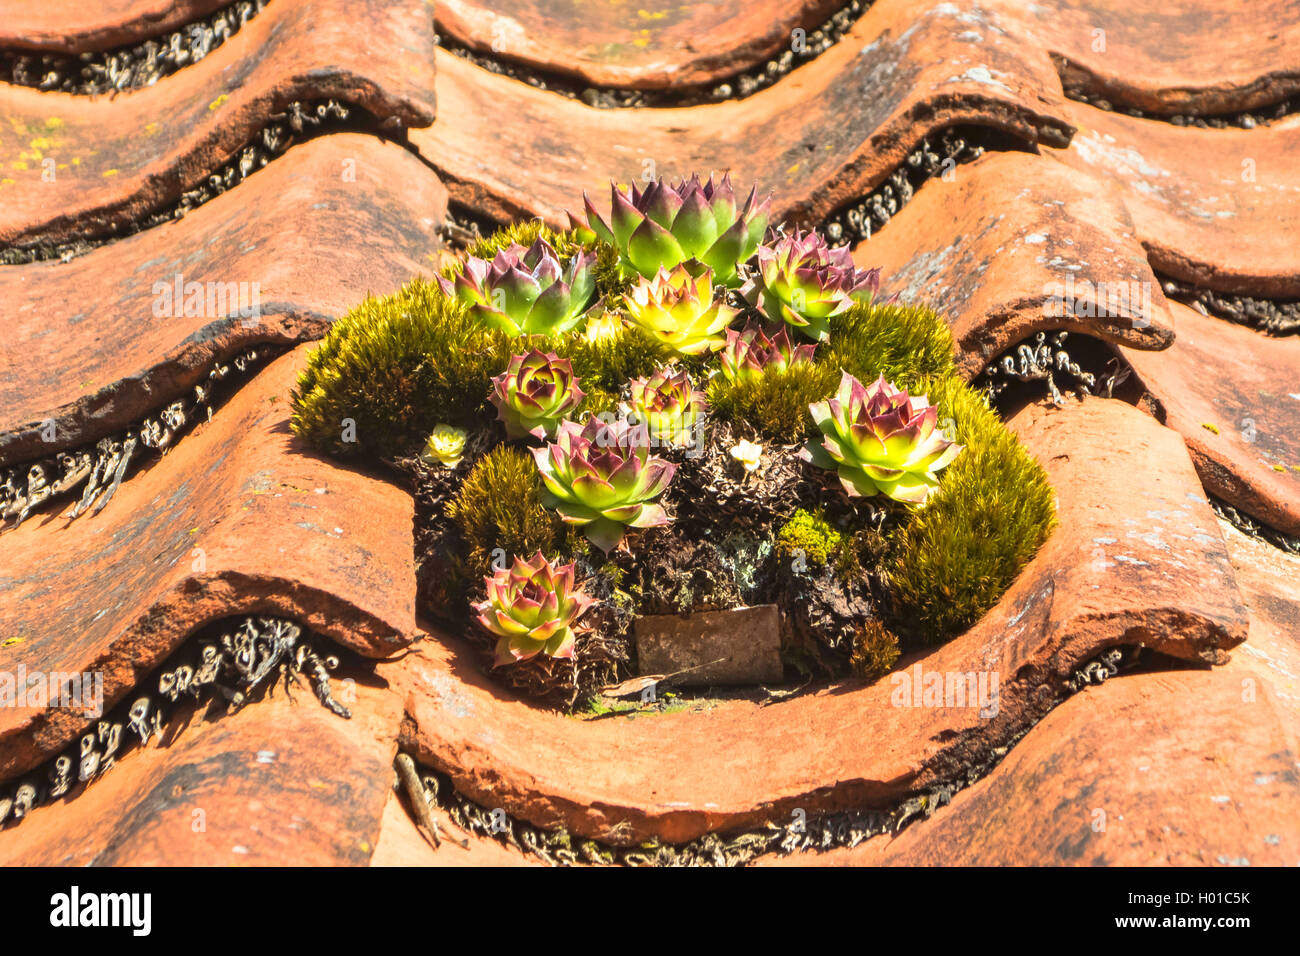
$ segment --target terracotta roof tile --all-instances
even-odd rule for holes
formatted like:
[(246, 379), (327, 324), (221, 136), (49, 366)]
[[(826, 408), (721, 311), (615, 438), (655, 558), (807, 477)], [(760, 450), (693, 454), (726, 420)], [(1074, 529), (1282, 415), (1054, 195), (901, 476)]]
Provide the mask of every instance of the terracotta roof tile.
[[(23, 663), (28, 671), (103, 672), (105, 701), (110, 706), (202, 624), (241, 612), (276, 614), (291, 618), (365, 656), (389, 655), (415, 637), (411, 498), (390, 484), (347, 469), (308, 452), (288, 431), (289, 395), (304, 353), (298, 351), (277, 360), (241, 389), (218, 414), (151, 467), (122, 485), (109, 509), (68, 522), (52, 513), (36, 517), (0, 538), (0, 581), (5, 582), (0, 624), (10, 646), (0, 647), (0, 666), (11, 671)], [(72, 708), (0, 708), (0, 780), (52, 756), (89, 722)]]
[(1038, 0), (1030, 5), (1013, 0), (992, 0), (992, 5), (1023, 18), (1028, 29), (1049, 51), (1069, 62), (1066, 78), (1112, 100), (1160, 115), (1190, 112), (1213, 114), (1238, 111), (1282, 99), (1300, 89), (1300, 10), (1288, 0), (1253, 0), (1249, 4), (1227, 5), (1209, 0)]
[(842, 5), (841, 0), (727, 0), (717, 3), (690, 5), (671, 0), (650, 0), (634, 5), (592, 5), (566, 0), (557, 3), (540, 0), (442, 0), (435, 9), (439, 29), (462, 45), (525, 63), (542, 70), (570, 74), (594, 85), (645, 88), (706, 83), (731, 75), (790, 46), (792, 29), (813, 30)]
[[(953, 798), (952, 803), (933, 818), (913, 825), (895, 838), (878, 837), (853, 850), (833, 851), (815, 859), (822, 864), (1012, 866), (1090, 865), (1121, 866), (1293, 865), (1296, 857), (1295, 819), (1300, 811), (1300, 789), (1293, 769), (1298, 757), (1294, 735), (1281, 720), (1261, 672), (1248, 667), (1131, 675), (1111, 680), (1063, 703), (1019, 742), (993, 774)], [(1243, 680), (1257, 680), (1261, 689), (1254, 703), (1242, 705)], [(789, 862), (808, 863), (807, 857), (793, 857)]]
[(1079, 129), (1068, 149), (1051, 152), (1072, 167), (1098, 176), (1100, 189), (1124, 202), (1132, 215), (1138, 236), (1149, 251), (1154, 268), (1168, 275), (1220, 290), (1269, 297), (1300, 297), (1300, 252), (1293, 238), (1300, 226), (1300, 171), (1293, 159), (1300, 151), (1300, 122), (1290, 120), (1252, 130), (1180, 127), (1164, 122), (1105, 112), (1080, 104), (1071, 104), (1068, 114)]
[(83, 792), (67, 800), (36, 808), (0, 842), (0, 864), (8, 866), (123, 866), (366, 865), (380, 839), (385, 806), (390, 798), (400, 701), (386, 690), (358, 685), (350, 721), (317, 707), (291, 703), (282, 691), (239, 712), (212, 720), (199, 710), (170, 742), (137, 750)]
[[(880, 267), (884, 292), (939, 307), (952, 322), (962, 367), (972, 376), (1005, 350), (1044, 329), (1066, 329), (1145, 349), (1161, 349), (1173, 342), (1174, 330), (1163, 293), (1152, 274), (1125, 205), (1106, 192), (1105, 183), (1039, 157), (1011, 152), (988, 154), (925, 186), (885, 231), (855, 248), (855, 259), (861, 267)], [(1124, 306), (1108, 304), (1107, 288), (1127, 292)]]
[[(599, 110), (531, 88), (448, 55), (439, 59), (438, 92), (441, 108), (458, 121), (412, 132), (412, 141), (445, 178), (454, 199), (501, 218), (526, 213), (564, 224), (563, 209), (579, 209), (582, 189), (605, 193), (611, 181), (637, 181), (648, 171), (666, 177), (729, 169), (737, 182), (758, 181), (775, 192), (774, 212), (814, 222), (882, 181), (929, 132), (954, 124), (973, 123), (1007, 131), (1028, 145), (1043, 137), (1060, 141), (1071, 132), (1049, 57), (991, 30), (988, 43), (976, 48), (959, 36), (969, 27), (948, 3), (921, 10), (903, 2), (884, 2), (873, 8), (840, 43), (775, 86), (743, 100), (687, 109)], [(493, 163), (484, 162), (484, 148), (492, 149)]]
[(187, 24), (212, 12), (227, 4), (230, 0), (101, 0), (91, 5), (78, 0), (50, 0), (37, 4), (14, 0), (5, 0), (0, 6), (0, 47), (71, 53), (106, 49), (146, 39)]
[[(373, 12), (362, 11), (351, 0), (279, 0), (203, 60), (156, 85), (106, 100), (7, 86), (0, 88), (0, 111), (9, 119), (0, 129), (0, 154), (27, 157), (7, 164), (0, 184), (0, 244), (57, 241), (142, 216), (177, 199), (206, 178), (258, 135), (272, 117), (294, 101), (334, 99), (362, 108), (379, 119), (403, 126), (428, 125), (434, 118), (432, 32), (423, 3), (411, 0), (396, 6), (376, 2)], [(396, 51), (394, 56), (379, 58), (368, 55), (367, 46)], [(54, 180), (50, 182), (43, 158), (56, 160)], [(358, 42), (357, 24), (364, 24), (365, 43)]]
[(1170, 303), (1178, 338), (1167, 352), (1147, 353), (1125, 350), (1125, 356), (1156, 401), (1165, 422), (1184, 436), (1206, 490), (1274, 527), (1291, 534), (1300, 534), (1300, 339), (1290, 337), (1274, 339), (1247, 328), (1201, 314), (1178, 303)]
[[(399, 288), (412, 274), (429, 271), (446, 210), (446, 193), (436, 176), (407, 151), (370, 136), (338, 134), (297, 146), (237, 190), (222, 194), (181, 220), (106, 245), (68, 263), (44, 262), (0, 268), (0, 299), (12, 303), (9, 348), (0, 357), (0, 465), (83, 445), (135, 423), (205, 378), (212, 363), (249, 344), (294, 342), (318, 337), (365, 292), (381, 295)], [(256, 303), (262, 315), (230, 318), (214, 297), (209, 314), (207, 283), (245, 283), (228, 305), (230, 312)], [(185, 296), (174, 296), (175, 276), (204, 288), (203, 315), (185, 316)], [(55, 422), (54, 441), (47, 441), (49, 421)], [(33, 363), (47, 370), (37, 377), (30, 374)], [(161, 299), (155, 283), (164, 285), (168, 296)]]

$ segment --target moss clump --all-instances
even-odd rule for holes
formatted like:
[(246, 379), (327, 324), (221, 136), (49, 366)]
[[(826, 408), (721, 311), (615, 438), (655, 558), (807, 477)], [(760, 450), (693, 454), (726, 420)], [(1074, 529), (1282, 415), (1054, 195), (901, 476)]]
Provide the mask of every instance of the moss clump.
[(855, 675), (864, 679), (873, 680), (889, 672), (897, 661), (901, 653), (898, 637), (877, 620), (869, 620), (853, 634), (850, 667)]
[[(558, 232), (545, 224), (540, 218), (502, 226), (488, 236), (478, 239), (467, 248), (468, 255), (487, 260), (493, 259), (497, 252), (514, 244), (529, 247), (540, 237), (553, 247), (560, 257), (566, 258), (583, 248), (570, 232)], [(450, 270), (453, 274), (457, 268), (451, 265)]]
[(617, 393), (632, 379), (649, 375), (657, 368), (672, 360), (674, 353), (670, 347), (634, 328), (622, 327), (612, 334), (589, 340), (580, 330), (565, 336), (554, 344), (557, 354), (571, 360), (574, 371), (585, 390), (589, 384)]
[(821, 513), (814, 513), (799, 508), (779, 530), (776, 539), (776, 549), (783, 558), (796, 558), (801, 556), (809, 567), (823, 567), (838, 557), (844, 549), (845, 537), (831, 525)]
[(921, 380), (948, 376), (955, 373), (953, 353), (954, 345), (950, 330), (942, 316), (926, 306), (893, 303), (857, 305), (830, 320), (830, 341), (818, 349), (818, 362), (848, 372), (866, 384), (882, 375), (898, 387), (911, 390)]
[(501, 332), (484, 328), (469, 317), (461, 305), (442, 294), (435, 284), (417, 279), (390, 297), (369, 299), (338, 320), (317, 349), (310, 354), (293, 395), (295, 409), (291, 425), (296, 434), (320, 448), (345, 456), (363, 450), (389, 456), (422, 441), (439, 422), (470, 426), (483, 419), (491, 378), (507, 365), (511, 341)]
[(490, 574), (494, 549), (501, 549), (508, 563), (516, 557), (530, 557), (539, 549), (551, 557), (562, 532), (559, 520), (540, 503), (542, 487), (534, 460), (528, 452), (509, 445), (498, 445), (474, 466), (447, 507), (446, 514), (454, 522), (467, 546), (466, 558), (467, 570), (472, 577)]
[(939, 491), (894, 536), (889, 576), (899, 621), (907, 621), (908, 633), (928, 642), (940, 642), (967, 628), (994, 605), (1055, 526), (1054, 493), (1043, 470), (979, 395), (955, 377), (919, 382), (917, 390), (939, 408), (940, 420), (953, 419), (957, 440), (966, 447), (941, 474)]
[(787, 444), (801, 441), (815, 430), (808, 406), (833, 393), (840, 379), (839, 368), (819, 363), (804, 363), (780, 371), (769, 368), (750, 379), (732, 384), (721, 376), (716, 376), (710, 385), (708, 399), (715, 414), (734, 423), (746, 423), (766, 438)]

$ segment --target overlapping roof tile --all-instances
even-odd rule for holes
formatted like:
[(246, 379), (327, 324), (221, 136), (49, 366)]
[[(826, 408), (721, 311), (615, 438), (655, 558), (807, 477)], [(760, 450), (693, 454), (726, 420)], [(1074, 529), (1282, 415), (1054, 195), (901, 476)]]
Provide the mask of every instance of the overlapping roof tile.
[[(434, 118), (432, 32), (423, 3), (376, 4), (364, 11), (342, 1), (279, 0), (213, 53), (163, 83), (105, 100), (7, 86), (0, 90), (0, 109), (9, 121), (0, 130), (0, 154), (7, 160), (0, 184), (0, 244), (20, 246), (111, 234), (131, 222), (179, 200), (182, 194), (200, 185), (258, 137), (272, 120), (294, 102), (335, 100), (374, 116), (376, 128), (400, 129), (429, 124)], [(371, 56), (371, 48), (390, 51), (385, 57)], [(365, 40), (358, 43), (358, 22)]]
[[(300, 350), (276, 360), (240, 390), (216, 416), (141, 473), (124, 482), (108, 509), (70, 522), (54, 511), (34, 518), (0, 538), (0, 626), (7, 635), (0, 662), (5, 671), (103, 673), (104, 702), (110, 707), (151, 673), (186, 637), (207, 623), (241, 613), (274, 613), (297, 621), (365, 656), (380, 657), (396, 652), (415, 636), (411, 498), (389, 483), (343, 468), (305, 450), (289, 432), (290, 392), (303, 356)], [(6, 779), (51, 757), (92, 721), (75, 708), (0, 708), (0, 776)]]
[(1062, 144), (1071, 132), (1054, 70), (1046, 54), (1016, 43), (989, 12), (987, 42), (976, 46), (960, 38), (970, 26), (950, 3), (922, 7), (886, 0), (871, 9), (838, 44), (773, 87), (741, 100), (686, 109), (600, 110), (498, 76), (457, 57), (441, 57), (437, 84), (440, 108), (457, 120), (412, 133), (412, 141), (445, 179), (454, 199), (494, 216), (536, 215), (564, 224), (563, 210), (580, 208), (582, 190), (604, 192), (612, 181), (639, 181), (646, 174), (669, 177), (729, 168), (736, 182), (757, 181), (774, 192), (774, 212), (813, 223), (882, 182), (929, 132), (967, 122), (1005, 131), (1027, 147), (1045, 138)]
[[(110, 243), (68, 263), (40, 262), (0, 268), (0, 297), (10, 303), (9, 345), (0, 361), (0, 465), (83, 445), (136, 423), (204, 379), (213, 363), (253, 344), (282, 344), (321, 337), (330, 321), (366, 294), (383, 295), (401, 286), (410, 275), (431, 269), (446, 211), (446, 193), (435, 174), (402, 147), (360, 134), (337, 134), (297, 146), (237, 190), (222, 194), (181, 220)], [(32, 364), (47, 370), (33, 377)]]
[[(406, 697), (415, 725), (408, 743), (421, 761), (448, 774), (459, 791), (539, 825), (563, 825), (576, 834), (600, 838), (614, 832), (681, 842), (714, 830), (754, 825), (801, 808), (810, 813), (863, 805), (885, 806), (919, 786), (948, 782), (1022, 731), (1061, 697), (1070, 674), (1107, 649), (1140, 642), (1171, 657), (1216, 662), (1246, 637), (1247, 620), (1217, 526), (1178, 436), (1122, 402), (1097, 399), (1067, 413), (1026, 412), (1015, 426), (1048, 470), (1060, 494), (1060, 528), (995, 609), (969, 633), (906, 665), (943, 673), (996, 670), (1004, 675), (995, 716), (981, 716), (979, 708), (894, 707), (892, 682), (832, 689), (767, 707), (726, 701), (699, 713), (686, 712), (627, 722), (581, 722), (502, 698), (500, 689), (476, 671), (473, 654), (451, 636), (425, 645), (379, 671)], [(1129, 436), (1123, 447), (1105, 449), (1105, 436), (1119, 432)], [(1130, 477), (1150, 476), (1135, 489)], [(881, 743), (862, 748), (864, 737)]]

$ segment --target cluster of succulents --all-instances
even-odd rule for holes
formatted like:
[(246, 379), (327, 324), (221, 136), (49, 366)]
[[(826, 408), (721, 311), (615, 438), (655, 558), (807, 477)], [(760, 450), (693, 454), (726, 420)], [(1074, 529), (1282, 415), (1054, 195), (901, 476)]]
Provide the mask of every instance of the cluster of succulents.
[[(704, 182), (694, 177), (675, 186), (658, 180), (645, 188), (613, 189), (608, 222), (585, 195), (585, 222), (571, 215), (577, 250), (564, 261), (541, 235), (527, 248), (511, 240), (489, 261), (471, 256), (457, 276), (439, 279), (446, 294), (458, 297), (482, 322), (516, 336), (560, 336), (572, 330), (590, 342), (617, 337), (624, 327), (636, 329), (684, 360), (706, 361), (720, 351), (714, 373), (735, 384), (815, 362), (816, 342), (827, 339), (832, 318), (875, 296), (879, 273), (856, 268), (848, 247), (831, 248), (817, 232), (777, 234), (766, 244), (768, 205), (754, 190), (739, 204), (729, 178)], [(690, 446), (703, 422), (706, 402), (685, 368), (662, 366), (627, 383), (618, 419), (582, 413), (584, 396), (570, 360), (535, 347), (511, 356), (507, 368), (493, 379), (490, 399), (509, 439), (542, 440), (532, 451), (543, 488), (542, 501), (605, 553), (623, 544), (628, 529), (660, 527), (672, 520), (660, 500), (677, 466), (649, 449)], [(936, 429), (937, 410), (880, 379), (867, 389), (846, 372), (837, 395), (808, 408), (824, 439), (802, 452), (807, 461), (837, 471), (848, 495), (881, 495), (920, 505), (938, 482), (936, 475), (961, 449)], [(489, 597), (479, 608), (484, 626), (501, 637), (497, 663), (536, 656), (564, 657), (572, 650), (572, 632), (562, 611), (570, 605), (547, 589), (572, 595), (571, 568), (557, 572), (541, 555), (487, 578)], [(610, 243), (632, 285), (617, 301), (594, 304), (593, 244)], [(762, 467), (764, 446), (742, 438), (729, 451), (745, 476)], [(734, 327), (746, 302), (751, 313), (743, 328)], [(436, 456), (444, 437), (433, 436), (427, 450)], [(791, 343), (791, 329), (812, 342)]]
[[(475, 463), (459, 487), (473, 486), (478, 462), (495, 463), (519, 503), (494, 498), (475, 512), (492, 532), (460, 530), (464, 542), (484, 540), (484, 553), (500, 544), (514, 563), (483, 578), (487, 597), (472, 605), (483, 628), (497, 637), (495, 664), (573, 658), (582, 616), (595, 604), (560, 554), (586, 554), (595, 567), (628, 560), (629, 531), (700, 518), (668, 497), (681, 457), (706, 446), (706, 430), (730, 422), (731, 432), (713, 432), (725, 455), (717, 465), (740, 487), (762, 490), (808, 465), (836, 473), (845, 496), (836, 506), (855, 514), (855, 499), (879, 496), (908, 506), (894, 511), (919, 543), (930, 511), (961, 512), (949, 494), (932, 504), (946, 469), (972, 440), (972, 422), (987, 412), (970, 407), (951, 359), (951, 337), (942, 319), (925, 309), (877, 303), (879, 270), (858, 269), (848, 246), (832, 247), (815, 231), (768, 229), (768, 206), (755, 189), (740, 203), (727, 177), (612, 189), (608, 219), (584, 195), (585, 215), (563, 234), (538, 223), (517, 225), (478, 242), (462, 263), (438, 277), (422, 337), (413, 337), (401, 361), (424, 370), (423, 388), (437, 390), (438, 417), (423, 425), (421, 459), (432, 468), (458, 469), (467, 456)], [(471, 420), (487, 402), (494, 408), (507, 444), (466, 441)], [(391, 394), (393, 407), (409, 407), (412, 388), (385, 388), (368, 380), (354, 392)], [(927, 607), (919, 572), (908, 571), (911, 607)], [(973, 468), (962, 466), (956, 472), (968, 501), (977, 498)], [(513, 526), (492, 525), (497, 507), (520, 511)], [(414, 288), (402, 298), (403, 310), (428, 298), (427, 288)], [(942, 424), (931, 396), (963, 425)], [(1051, 519), (1036, 510), (1032, 532), (1040, 536)], [(321, 354), (340, 364), (347, 353), (335, 344)], [(1038, 481), (1030, 466), (1014, 458), (1027, 483)], [(452, 389), (433, 365), (455, 372)], [(565, 525), (606, 556), (587, 551)], [(465, 390), (475, 394), (459, 405), (449, 400)], [(759, 424), (764, 407), (779, 409), (777, 414)], [(482, 556), (474, 580), (490, 565)]]

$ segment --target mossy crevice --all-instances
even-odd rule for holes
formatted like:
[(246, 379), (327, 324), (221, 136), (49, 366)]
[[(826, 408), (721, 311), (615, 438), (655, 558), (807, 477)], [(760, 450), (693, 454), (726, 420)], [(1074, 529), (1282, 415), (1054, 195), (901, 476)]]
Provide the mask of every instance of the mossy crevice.
[[(295, 394), (294, 431), (330, 453), (394, 459), (412, 455), (438, 423), (470, 430), (474, 451), (454, 473), (416, 467), (422, 602), (427, 613), (460, 627), (472, 621), (468, 603), (482, 595), (482, 578), (511, 560), (535, 554), (577, 563), (578, 578), (595, 599), (573, 661), (533, 660), (492, 671), (524, 694), (572, 706), (606, 681), (627, 676), (634, 614), (681, 612), (772, 602), (784, 610), (783, 652), (794, 669), (875, 679), (895, 665), (902, 646), (941, 643), (970, 625), (995, 604), (1045, 539), (1055, 521), (1054, 497), (1046, 475), (979, 393), (963, 382), (955, 367), (953, 337), (943, 317), (928, 307), (894, 302), (858, 303), (830, 321), (830, 340), (818, 344), (813, 359), (730, 383), (720, 371), (716, 354), (683, 357), (622, 321), (619, 287), (627, 287), (615, 257), (584, 327), (559, 336), (511, 336), (485, 327), (435, 283), (416, 280), (391, 297), (368, 300), (340, 320), (308, 361)], [(522, 443), (506, 441), (488, 400), (492, 379), (529, 348), (553, 351), (570, 362), (586, 397), (576, 417), (613, 411), (627, 395), (628, 383), (673, 363), (687, 371), (709, 399), (703, 448), (654, 450), (678, 464), (678, 473), (661, 500), (674, 523), (628, 534), (629, 550), (600, 554), (545, 506), (535, 460)], [(800, 443), (820, 437), (808, 407), (833, 394), (845, 372), (867, 385), (879, 377), (938, 407), (940, 426), (965, 448), (938, 476), (939, 488), (921, 508), (879, 497), (847, 497), (836, 476), (798, 458)], [(545, 238), (563, 259), (593, 246), (537, 221), (515, 224), (471, 245), (469, 253), (489, 259), (501, 248)], [(758, 439), (764, 447), (749, 471), (730, 452), (740, 439)], [(757, 318), (743, 309), (735, 328)]]

